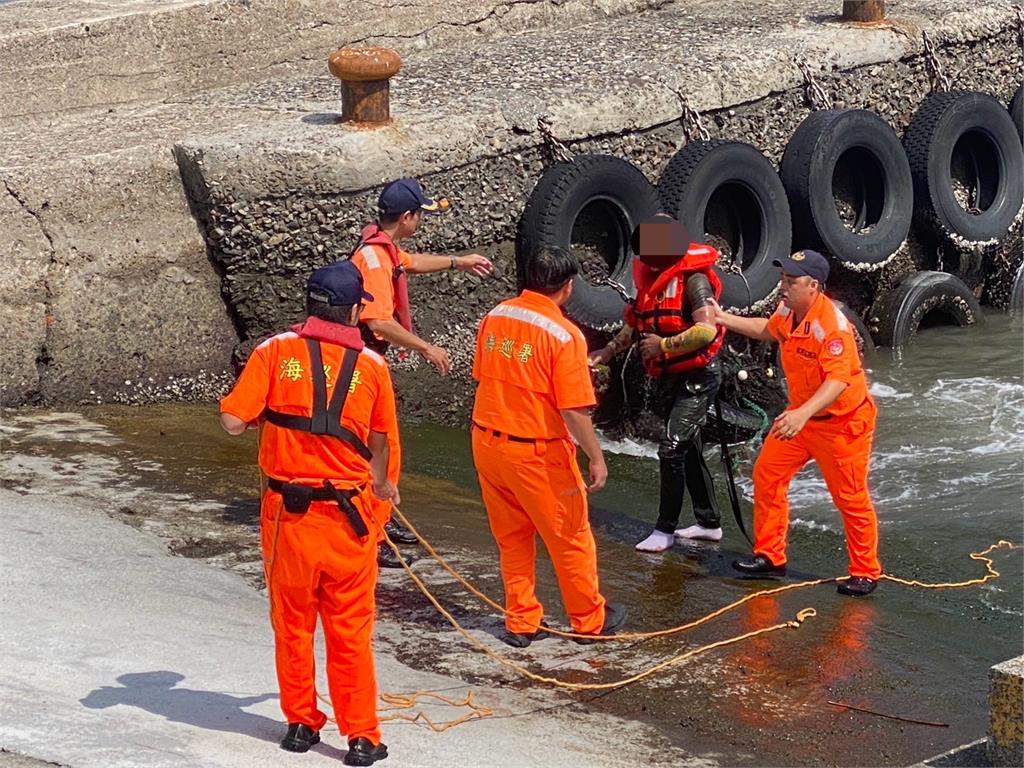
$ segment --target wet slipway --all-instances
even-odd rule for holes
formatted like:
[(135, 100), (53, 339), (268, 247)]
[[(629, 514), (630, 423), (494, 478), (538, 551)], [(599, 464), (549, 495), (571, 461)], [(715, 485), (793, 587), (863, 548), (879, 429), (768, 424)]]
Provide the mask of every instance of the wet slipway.
[[(991, 665), (1022, 653), (1022, 550), (1000, 550), (993, 557), (1002, 577), (981, 587), (932, 591), (884, 582), (868, 600), (843, 599), (830, 584), (755, 600), (694, 631), (668, 638), (582, 647), (552, 638), (515, 652), (491, 638), (501, 621), (424, 557), (414, 567), (465, 626), (490, 647), (535, 670), (578, 682), (603, 682), (625, 677), (692, 648), (790, 619), (805, 606), (818, 610), (804, 625), (708, 652), (634, 685), (607, 693), (561, 693), (565, 707), (604, 711), (652, 725), (685, 751), (727, 765), (907, 765), (983, 735), (987, 724), (987, 670)], [(968, 329), (940, 327), (924, 330), (900, 363), (882, 349), (868, 363), (880, 414), (871, 481), (881, 523), (881, 556), (887, 573), (934, 583), (980, 577), (985, 569), (968, 556), (1003, 538), (1021, 543), (1024, 410), (1021, 326), (993, 312), (984, 326)], [(252, 434), (234, 440), (220, 431), (214, 405), (96, 406), (73, 412), (10, 410), (3, 415), (2, 485), (14, 491), (100, 498), (111, 517), (163, 537), (173, 553), (208, 560), (262, 586), (257, 541), (257, 482)], [(657, 467), (652, 446), (609, 442), (611, 483), (592, 499), (603, 589), (610, 598), (630, 605), (630, 629), (651, 630), (682, 624), (772, 583), (739, 581), (729, 563), (747, 548), (729, 513), (723, 482), (718, 480), (727, 536), (721, 545), (679, 545), (663, 555), (640, 555), (631, 548), (653, 523), (657, 499)], [(496, 554), (475, 484), (466, 432), (427, 425), (407, 428), (403, 510), (446, 557), (485, 591), (500, 600)], [(383, 572), (378, 592), (380, 614), (402, 627), (379, 640), (380, 647), (414, 668), (439, 672), (473, 683), (521, 688), (533, 685), (471, 650), (401, 572)], [(842, 528), (815, 469), (801, 472), (791, 488), (790, 582), (841, 575), (846, 571)], [(550, 616), (564, 622), (550, 566), (542, 554), (539, 564), (540, 590)], [(831, 700), (949, 727), (921, 725), (840, 709)], [(750, 451), (739, 450), (744, 513), (750, 519)], [(423, 739), (445, 739), (425, 730)]]

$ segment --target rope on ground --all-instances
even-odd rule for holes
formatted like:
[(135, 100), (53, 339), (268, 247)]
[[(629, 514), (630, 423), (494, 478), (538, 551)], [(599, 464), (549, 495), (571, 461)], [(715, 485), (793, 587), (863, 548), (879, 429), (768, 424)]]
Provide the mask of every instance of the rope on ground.
[[(806, 608), (798, 612), (794, 619), (696, 648), (668, 659), (630, 677), (605, 683), (575, 683), (537, 674), (515, 662), (495, 652), (461, 626), (458, 621), (437, 599), (402, 557), (399, 548), (384, 534), (384, 539), (402, 563), (405, 570), (414, 583), (455, 630), (480, 651), (500, 664), (533, 681), (571, 690), (582, 691), (594, 691), (620, 688), (644, 679), (668, 667), (687, 659), (713, 649), (737, 643), (747, 639), (786, 628), (798, 628), (806, 619), (817, 615), (814, 608)], [(646, 637), (660, 634), (670, 634), (677, 629), (656, 633), (643, 633)], [(615, 635), (614, 639), (624, 639), (626, 635)], [(588, 639), (603, 639), (587, 635)], [(700, 623), (710, 618), (706, 617)]]
[(389, 706), (384, 708), (378, 708), (378, 712), (411, 709), (422, 698), (430, 698), (453, 707), (467, 707), (471, 710), (461, 717), (440, 723), (436, 723), (420, 710), (414, 714), (398, 714), (384, 715), (379, 718), (381, 722), (402, 720), (411, 723), (424, 722), (437, 734), (457, 725), (473, 720), (489, 717), (494, 714), (494, 710), (474, 702), (472, 690), (461, 700), (449, 698), (432, 691), (418, 691), (410, 695), (382, 693), (378, 697)]
[(1006, 540), (1001, 540), (982, 551), (969, 554), (970, 559), (985, 562), (987, 573), (985, 577), (958, 582), (928, 583), (917, 580), (908, 580), (885, 574), (881, 575), (882, 579), (908, 586), (930, 589), (938, 589), (961, 588), (985, 584), (992, 579), (997, 578), (1001, 575), (994, 567), (993, 560), (986, 556), (994, 550), (1004, 548), (1012, 550), (1020, 547)]
[[(830, 578), (791, 584), (752, 593), (696, 620), (666, 629), (644, 632), (631, 632), (600, 636), (570, 632), (544, 626), (543, 631), (555, 636), (571, 639), (583, 639), (607, 642), (621, 642), (663, 637), (681, 633), (700, 626), (737, 607), (756, 598), (833, 582), (837, 578)], [(509, 611), (477, 588), (450, 565), (417, 530), (408, 519), (397, 507), (393, 505), (392, 509), (401, 522), (416, 536), (420, 543), (432, 558), (440, 564), (442, 568), (471, 593), (493, 609), (507, 616)], [(395, 545), (388, 538), (387, 543), (397, 552)], [(425, 587), (421, 587), (421, 591), (430, 599)], [(538, 630), (542, 628), (539, 624), (534, 630)]]

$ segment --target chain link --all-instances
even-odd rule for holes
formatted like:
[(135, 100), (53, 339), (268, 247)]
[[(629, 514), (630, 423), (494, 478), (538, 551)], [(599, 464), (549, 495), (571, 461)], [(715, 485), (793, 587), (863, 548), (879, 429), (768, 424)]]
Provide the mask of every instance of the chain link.
[(554, 135), (550, 121), (544, 116), (538, 116), (537, 121), (538, 129), (543, 137), (544, 143), (549, 155), (553, 162), (559, 162), (568, 163), (572, 162), (575, 156), (568, 146)]
[(793, 59), (795, 64), (802, 74), (804, 78), (804, 90), (806, 101), (812, 110), (833, 109), (833, 102), (831, 97), (820, 84), (805, 61), (797, 59)]
[(925, 65), (930, 81), (932, 91), (939, 91), (948, 92), (951, 88), (951, 83), (948, 77), (943, 73), (941, 65), (937, 58), (935, 50), (929, 37), (926, 31), (922, 30), (922, 35), (924, 50)]
[(679, 119), (686, 142), (692, 141), (696, 138), (705, 141), (710, 140), (710, 134), (703, 124), (700, 113), (690, 105), (687, 98), (682, 91), (676, 88), (670, 88), (680, 102), (680, 115)]

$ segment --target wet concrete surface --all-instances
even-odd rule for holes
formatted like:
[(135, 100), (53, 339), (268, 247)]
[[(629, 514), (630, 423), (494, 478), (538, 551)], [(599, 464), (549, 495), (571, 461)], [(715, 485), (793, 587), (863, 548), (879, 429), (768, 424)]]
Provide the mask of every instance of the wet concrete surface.
[[(575, 682), (606, 682), (621, 679), (698, 646), (792, 619), (801, 608), (814, 607), (818, 615), (801, 625), (706, 653), (634, 685), (612, 691), (572, 693), (537, 706), (593, 709), (653, 725), (674, 745), (718, 763), (732, 765), (907, 765), (979, 737), (986, 727), (987, 667), (1020, 652), (1020, 562), (1017, 554), (997, 556), (1003, 584), (955, 591), (922, 591), (884, 583), (870, 600), (843, 599), (830, 584), (754, 600), (697, 630), (666, 638), (581, 647), (554, 638), (506, 655), (536, 672)], [(1, 485), (14, 491), (105, 498), (111, 516), (165, 538), (170, 552), (210, 562), (243, 575), (256, 588), (262, 587), (257, 532), (255, 445), (251, 435), (232, 439), (220, 431), (214, 405), (168, 405), (139, 408), (106, 406), (71, 415), (31, 410), (7, 411), (0, 423), (4, 445)], [(613, 485), (595, 498), (592, 518), (598, 542), (603, 589), (609, 598), (630, 606), (630, 630), (652, 630), (682, 624), (773, 583), (733, 579), (730, 561), (748, 548), (728, 519), (723, 544), (679, 546), (659, 556), (637, 555), (631, 545), (648, 531), (654, 507), (656, 463), (636, 456), (610, 456)], [(403, 510), (456, 568), (495, 599), (501, 596), (496, 552), (473, 479), (468, 437), (463, 431), (423, 426), (405, 430), (407, 473), (403, 483)], [(380, 639), (381, 645), (411, 667), (453, 675), (467, 682), (526, 689), (535, 684), (518, 678), (472, 649), (421, 596), (403, 572), (384, 571), (378, 589), (379, 613), (402, 628)], [(940, 548), (929, 530), (882, 521), (887, 571), (932, 582), (972, 578), (983, 570), (966, 556), (994, 541), (992, 521), (979, 516), (974, 536)], [(791, 581), (842, 575), (846, 563), (841, 536), (827, 525), (809, 524), (791, 530)], [(495, 634), (501, 620), (424, 557), (414, 568), (466, 628)], [(542, 553), (538, 563), (539, 592), (553, 620), (564, 623), (551, 566)], [(944, 723), (949, 727), (926, 727), (842, 709), (827, 702), (843, 702), (899, 716)]]

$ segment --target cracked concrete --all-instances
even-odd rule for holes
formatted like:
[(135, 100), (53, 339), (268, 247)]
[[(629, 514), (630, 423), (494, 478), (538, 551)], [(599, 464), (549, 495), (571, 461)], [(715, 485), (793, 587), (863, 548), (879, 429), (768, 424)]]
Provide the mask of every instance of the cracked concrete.
[(0, 337), (5, 339), (4, 353), (0, 358), (0, 397), (30, 401), (39, 396), (40, 378), (47, 359), (48, 320), (52, 295), (47, 278), (54, 256), (53, 241), (39, 217), (18, 194), (8, 179), (0, 178), (7, 194), (0, 198), (0, 229), (9, 239), (9, 248), (0, 277)]
[[(405, 52), (452, 42), (468, 33), (483, 39), (544, 25), (572, 24), (598, 16), (615, 16), (664, 5), (667, 0), (479, 0), (415, 0), (380, 4), (326, 0), (19, 0), (0, 7), (0, 118), (146, 100), (251, 80), (258, 72), (278, 77), (324, 72), (327, 53), (338, 47), (363, 42), (385, 43)], [(25, 79), (32, 79), (33, 89), (24, 89)]]

